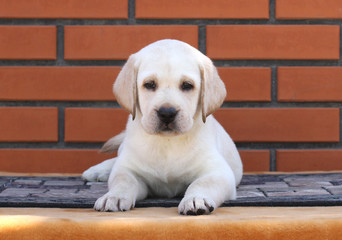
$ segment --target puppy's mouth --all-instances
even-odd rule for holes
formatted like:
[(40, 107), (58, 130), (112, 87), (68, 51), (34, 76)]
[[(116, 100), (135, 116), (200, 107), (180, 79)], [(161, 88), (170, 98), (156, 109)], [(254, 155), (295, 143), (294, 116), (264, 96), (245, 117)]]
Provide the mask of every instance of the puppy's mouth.
[(171, 134), (178, 133), (177, 129), (174, 125), (173, 123), (165, 123), (161, 122), (158, 129), (158, 132), (164, 134)]

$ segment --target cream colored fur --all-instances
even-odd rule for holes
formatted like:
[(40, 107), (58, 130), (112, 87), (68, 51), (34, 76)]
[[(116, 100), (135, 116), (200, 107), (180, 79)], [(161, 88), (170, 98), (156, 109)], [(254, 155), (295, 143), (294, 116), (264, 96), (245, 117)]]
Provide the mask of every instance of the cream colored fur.
[[(150, 196), (171, 198), (180, 195), (185, 195), (178, 207), (179, 213), (197, 215), (211, 212), (226, 200), (236, 198), (236, 187), (242, 178), (242, 165), (239, 154), (232, 140), (222, 127), (211, 114), (222, 104), (226, 95), (225, 87), (210, 59), (188, 44), (175, 40), (162, 40), (149, 45), (130, 57), (120, 73), (114, 85), (114, 92), (119, 103), (131, 113), (126, 128), (125, 132), (109, 140), (104, 146), (103, 150), (107, 152), (119, 149), (117, 158), (110, 159), (91, 168), (83, 173), (83, 178), (90, 181), (108, 179), (109, 192), (96, 201), (94, 208), (100, 211), (124, 211), (133, 208), (136, 202)], [(157, 113), (160, 108), (172, 108), (177, 109), (177, 114), (174, 120), (167, 125), (163, 123)], [(185, 90), (182, 87), (185, 82), (191, 84), (194, 88)], [(155, 83), (155, 89), (146, 88), (146, 83)]]

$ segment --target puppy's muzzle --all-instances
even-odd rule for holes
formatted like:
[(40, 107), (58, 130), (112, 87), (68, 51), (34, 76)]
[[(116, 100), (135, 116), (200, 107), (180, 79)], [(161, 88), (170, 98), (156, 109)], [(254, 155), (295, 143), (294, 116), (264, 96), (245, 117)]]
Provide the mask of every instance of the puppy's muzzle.
[(158, 117), (160, 120), (162, 122), (167, 125), (170, 123), (172, 123), (175, 119), (178, 112), (175, 108), (171, 107), (167, 108), (168, 107), (161, 107), (157, 112)]

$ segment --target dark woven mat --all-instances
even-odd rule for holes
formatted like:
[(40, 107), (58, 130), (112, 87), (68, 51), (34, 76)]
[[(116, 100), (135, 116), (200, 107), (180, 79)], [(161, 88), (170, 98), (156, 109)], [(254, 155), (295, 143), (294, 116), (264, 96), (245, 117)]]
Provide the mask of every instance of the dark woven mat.
[[(241, 183), (238, 188), (238, 196), (236, 200), (224, 202), (224, 206), (342, 206), (342, 173), (324, 173), (320, 174), (288, 174), (266, 175), (245, 175)], [(92, 208), (96, 199), (106, 193), (107, 189), (106, 183), (94, 182), (84, 182), (80, 177), (16, 177), (0, 176), (0, 207), (44, 207), (67, 208)], [(181, 199), (147, 199), (137, 203), (135, 207), (176, 207), (179, 203)]]

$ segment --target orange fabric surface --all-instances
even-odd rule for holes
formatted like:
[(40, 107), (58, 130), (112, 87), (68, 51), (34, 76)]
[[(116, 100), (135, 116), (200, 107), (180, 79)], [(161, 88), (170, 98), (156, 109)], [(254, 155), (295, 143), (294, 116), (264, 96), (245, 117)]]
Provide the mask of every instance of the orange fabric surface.
[(240, 240), (277, 239), (308, 239), (312, 240), (319, 239), (342, 239), (342, 207), (300, 207), (296, 208), (264, 207), (235, 207), (233, 208), (219, 208), (212, 215), (198, 216), (187, 216), (177, 215), (177, 208), (141, 208), (126, 212), (112, 213), (106, 213), (96, 212), (90, 209), (59, 209), (37, 208), (0, 208), (0, 239), (18, 239), (22, 240), (29, 239), (118, 239), (122, 240), (129, 239), (206, 239), (236, 239)]

